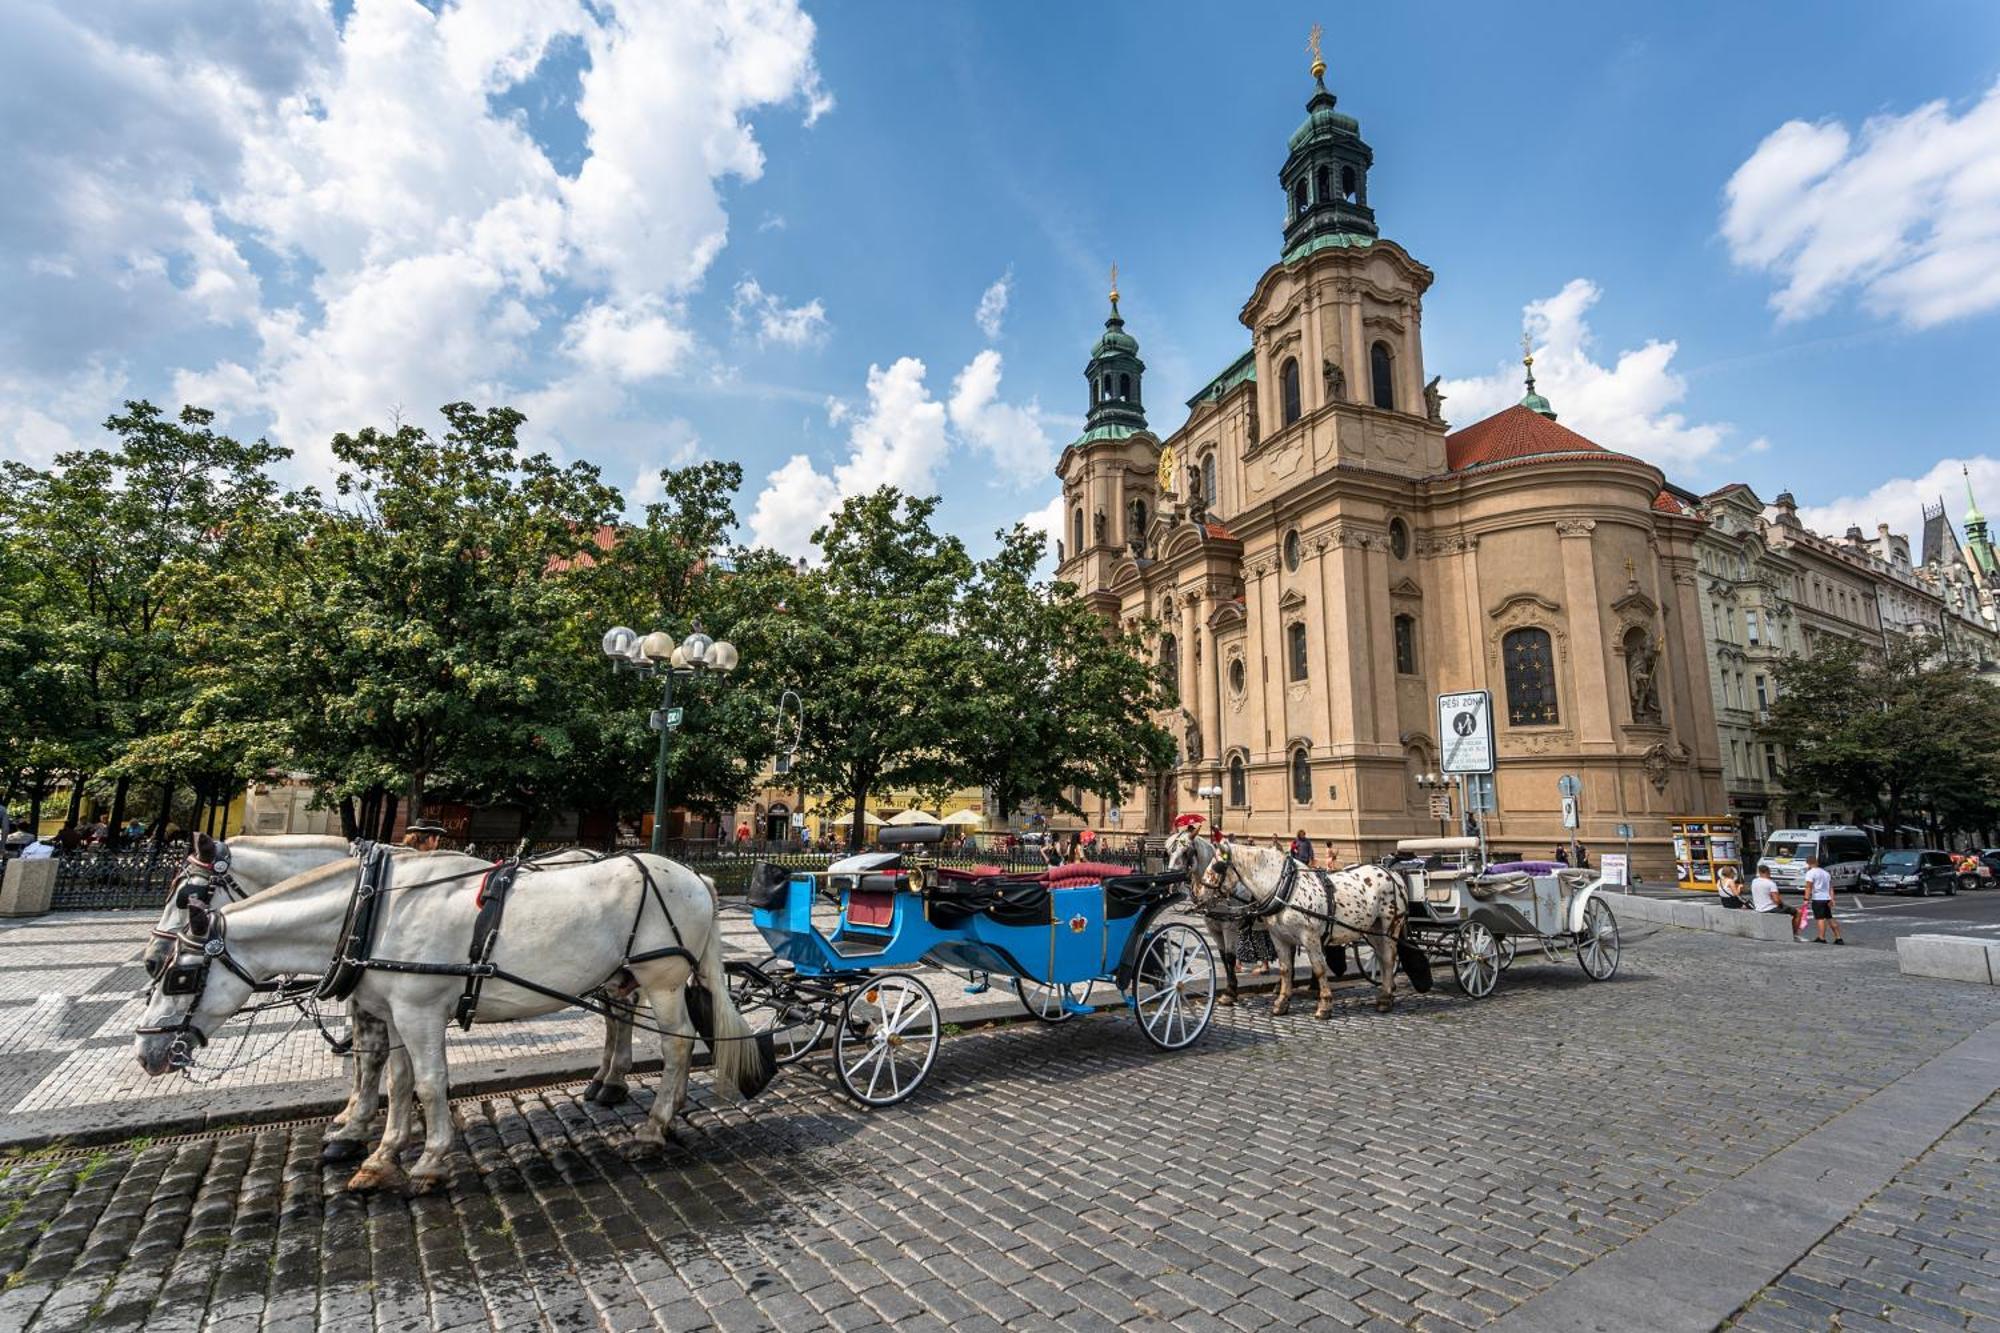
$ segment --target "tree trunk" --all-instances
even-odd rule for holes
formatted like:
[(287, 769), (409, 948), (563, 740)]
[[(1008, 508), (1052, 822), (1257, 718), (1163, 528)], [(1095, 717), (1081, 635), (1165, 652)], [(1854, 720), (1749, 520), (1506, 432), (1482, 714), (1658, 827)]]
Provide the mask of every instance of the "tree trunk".
[(47, 790), (45, 775), (38, 769), (33, 776), (33, 784), (30, 790), (29, 831), (34, 837), (39, 838), (42, 807)]
[(399, 801), (396, 796), (385, 792), (381, 804), (381, 812), (379, 830), (376, 836), (376, 841), (389, 842), (393, 840)]
[(130, 781), (130, 777), (120, 777), (115, 785), (111, 821), (111, 845), (115, 847), (122, 846), (125, 840), (122, 830), (126, 820), (126, 812)]
[(849, 825), (848, 848), (850, 852), (857, 852), (861, 849), (865, 828), (866, 799), (870, 785), (867, 778), (856, 774), (851, 791), (852, 803), (852, 817)]
[(225, 842), (229, 835), (229, 829), (230, 811), (232, 800), (226, 800), (221, 804), (219, 830), (215, 835)]
[(359, 836), (360, 824), (354, 800), (351, 795), (343, 795), (339, 802), (339, 808), (342, 836), (351, 842)]
[(426, 775), (420, 768), (411, 774), (408, 792), (408, 820), (413, 822), (422, 817), (424, 810)]
[(172, 804), (177, 784), (170, 780), (162, 784), (158, 813), (150, 835), (156, 846), (164, 846), (166, 839), (166, 830), (171, 817)]
[(79, 822), (84, 785), (89, 775), (80, 772), (74, 775), (68, 804), (67, 823), (74, 824)]

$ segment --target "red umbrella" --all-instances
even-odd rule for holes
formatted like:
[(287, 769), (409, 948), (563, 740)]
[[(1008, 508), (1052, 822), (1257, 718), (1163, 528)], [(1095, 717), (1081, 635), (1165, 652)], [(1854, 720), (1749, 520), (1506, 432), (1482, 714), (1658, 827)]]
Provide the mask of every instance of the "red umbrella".
[(1176, 817), (1173, 826), (1176, 830), (1199, 826), (1205, 822), (1204, 816), (1197, 813), (1185, 813)]

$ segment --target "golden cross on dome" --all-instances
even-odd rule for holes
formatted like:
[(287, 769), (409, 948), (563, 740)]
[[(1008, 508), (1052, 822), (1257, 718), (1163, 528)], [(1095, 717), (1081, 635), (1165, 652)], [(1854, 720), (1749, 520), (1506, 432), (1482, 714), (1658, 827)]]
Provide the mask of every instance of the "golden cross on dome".
[(1523, 365), (1531, 368), (1533, 364), (1532, 347), (1532, 340), (1530, 334), (1524, 330), (1521, 335), (1521, 344), (1524, 355), (1523, 360)]
[(1316, 22), (1311, 27), (1309, 33), (1309, 50), (1313, 60), (1311, 72), (1316, 80), (1322, 78), (1327, 68), (1320, 49), (1323, 32), (1321, 25)]
[(1624, 562), (1625, 571), (1629, 582), (1636, 582), (1635, 564), (1631, 557), (1627, 556)]
[(1117, 270), (1115, 260), (1110, 266), (1110, 286), (1109, 297), (1114, 306), (1118, 303), (1119, 297)]

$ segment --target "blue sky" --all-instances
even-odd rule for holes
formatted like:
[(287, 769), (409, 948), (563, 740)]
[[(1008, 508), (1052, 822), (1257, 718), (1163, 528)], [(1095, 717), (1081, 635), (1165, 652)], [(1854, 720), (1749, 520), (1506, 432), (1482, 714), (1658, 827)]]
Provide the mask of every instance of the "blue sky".
[(1309, 91), (1305, 30), (1325, 23), (1328, 81), (1376, 151), (1369, 193), (1382, 229), (1438, 274), (1425, 306), (1426, 359), (1460, 425), (1516, 398), (1523, 319), (1538, 342), (1538, 374), (1565, 421), (1703, 491), (1732, 480), (1796, 492), (1811, 522), (1917, 527), (1916, 503), (1971, 463), (1986, 502), (2000, 509), (2000, 167), (2000, 8), (1969, 4), (1617, 7), (912, 4), (492, 3), (169, 3), (88, 13), (43, 0), (10, 8), (0, 55), (0, 165), (19, 186), (0, 207), (0, 454), (39, 460), (89, 432), (121, 396), (192, 397), (296, 449), (301, 480), (323, 472), (326, 435), (464, 397), (523, 406), (538, 440), (596, 462), (636, 499), (658, 465), (708, 455), (744, 464), (746, 532), (793, 550), (836, 496), (888, 479), (943, 491), (947, 523), (971, 538), (1048, 507), (1051, 461), (1081, 419), (1083, 358), (1104, 317), (1105, 268), (1115, 259), (1156, 430), (1178, 425), (1183, 400), (1248, 345), (1236, 311), (1279, 247), (1277, 168)]

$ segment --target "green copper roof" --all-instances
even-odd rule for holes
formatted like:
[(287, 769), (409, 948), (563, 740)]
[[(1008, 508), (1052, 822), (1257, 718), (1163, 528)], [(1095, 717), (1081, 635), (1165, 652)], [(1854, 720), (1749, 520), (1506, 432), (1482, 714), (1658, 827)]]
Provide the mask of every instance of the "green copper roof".
[(1207, 384), (1186, 402), (1190, 410), (1203, 401), (1218, 400), (1242, 383), (1256, 381), (1254, 349), (1246, 352)]
[(1365, 248), (1374, 244), (1375, 238), (1348, 232), (1321, 233), (1285, 252), (1281, 262), (1288, 264), (1307, 257), (1322, 250), (1337, 248)]
[(1112, 441), (1125, 439), (1141, 433), (1143, 428), (1116, 423), (1109, 423), (1090, 428), (1073, 443), (1082, 444), (1103, 441)]
[(1308, 115), (1291, 137), (1288, 148), (1295, 151), (1305, 144), (1319, 138), (1337, 135), (1356, 136), (1359, 131), (1358, 120), (1335, 110), (1335, 97), (1320, 83), (1316, 93), (1308, 104)]
[(1968, 500), (1968, 509), (1966, 513), (1966, 521), (1968, 525), (1974, 523), (1984, 523), (1983, 515), (1979, 511), (1976, 500), (1971, 487), (1969, 476), (1969, 468), (1962, 464), (1962, 473), (1965, 477)]
[(1521, 401), (1520, 405), (1540, 414), (1553, 421), (1557, 419), (1557, 415), (1550, 402), (1531, 388)]

